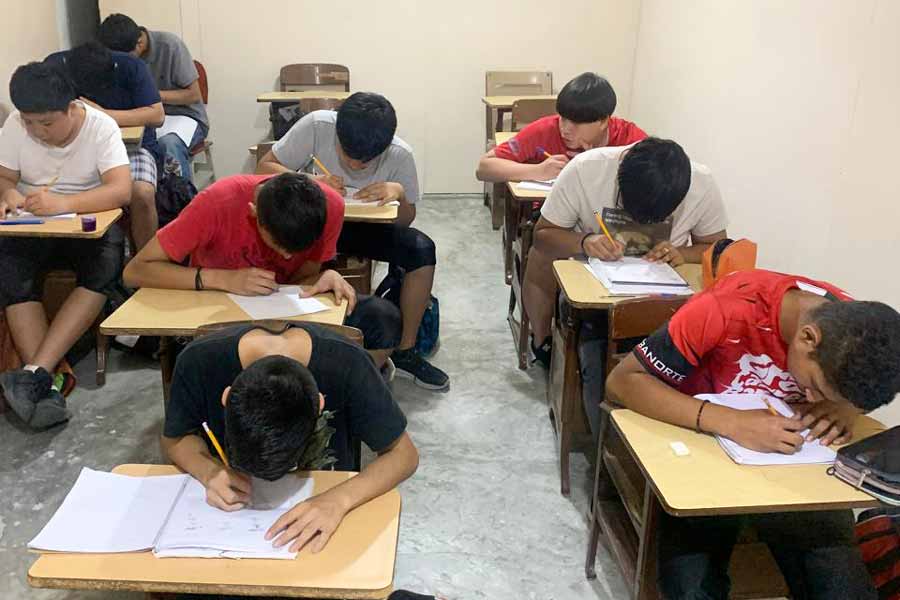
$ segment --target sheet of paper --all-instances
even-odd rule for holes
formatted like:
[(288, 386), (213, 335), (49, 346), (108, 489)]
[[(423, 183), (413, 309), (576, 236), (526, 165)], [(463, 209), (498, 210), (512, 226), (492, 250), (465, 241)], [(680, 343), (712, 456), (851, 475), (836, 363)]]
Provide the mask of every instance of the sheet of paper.
[(673, 285), (643, 284), (621, 284), (613, 283), (608, 277), (605, 270), (597, 266), (598, 262), (601, 265), (605, 263), (594, 258), (590, 258), (588, 264), (585, 264), (586, 269), (597, 279), (602, 283), (611, 296), (630, 296), (653, 295), (689, 295), (693, 293), (692, 289), (685, 283), (679, 286)]
[[(355, 194), (361, 191), (357, 188), (351, 187), (345, 187), (345, 192), (344, 199), (345, 205), (377, 206), (377, 203), (370, 202), (366, 202), (354, 198)], [(387, 206), (399, 206), (399, 201), (394, 201), (384, 204)]]
[(103, 553), (140, 551), (151, 549), (178, 495), (189, 479), (189, 475), (145, 477), (131, 477), (83, 468), (75, 484), (49, 522), (27, 546), (32, 549), (65, 552)]
[(207, 504), (205, 488), (198, 481), (191, 479), (178, 499), (154, 549), (154, 555), (161, 557), (185, 556), (198, 557), (268, 558), (292, 559), (297, 554), (288, 551), (289, 546), (276, 548), (264, 538), (266, 531), (284, 512), (310, 497), (313, 492), (313, 480), (290, 474), (276, 482), (265, 482), (254, 478), (252, 485), (261, 489), (255, 490), (251, 507), (233, 512), (222, 511)]
[[(721, 436), (716, 436), (721, 446), (736, 463), (748, 465), (832, 464), (836, 458), (836, 452), (825, 446), (821, 445), (818, 440), (804, 443), (799, 451), (790, 455), (775, 452), (769, 453), (755, 451), (744, 447), (732, 440)], [(793, 416), (793, 410), (779, 399), (761, 394), (706, 394), (697, 396), (698, 399), (707, 399), (716, 404), (739, 410), (767, 410), (766, 399), (776, 411), (787, 417)], [(808, 435), (808, 429), (798, 433), (803, 436)]]
[(303, 298), (299, 296), (300, 286), (290, 285), (280, 286), (278, 291), (268, 296), (245, 296), (229, 293), (228, 297), (253, 319), (272, 319), (298, 316), (328, 310), (328, 306), (314, 298)]
[(8, 221), (12, 221), (30, 219), (38, 219), (46, 221), (70, 219), (77, 217), (77, 213), (63, 213), (55, 215), (49, 215), (39, 216), (27, 211), (22, 210), (16, 214), (8, 214), (3, 220)]
[(187, 116), (175, 115), (166, 115), (163, 125), (156, 130), (157, 138), (170, 133), (176, 133), (186, 146), (190, 147), (192, 139), (198, 125), (197, 121)]
[(541, 181), (523, 181), (518, 183), (517, 187), (522, 190), (547, 191), (549, 192), (555, 182), (555, 179), (551, 180)]

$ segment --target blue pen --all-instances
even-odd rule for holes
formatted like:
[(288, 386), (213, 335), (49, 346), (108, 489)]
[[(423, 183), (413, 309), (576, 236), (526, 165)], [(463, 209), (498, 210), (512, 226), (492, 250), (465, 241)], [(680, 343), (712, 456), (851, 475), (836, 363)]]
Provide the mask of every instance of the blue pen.
[(17, 219), (15, 220), (0, 220), (0, 225), (34, 225), (43, 224), (46, 222), (41, 219)]

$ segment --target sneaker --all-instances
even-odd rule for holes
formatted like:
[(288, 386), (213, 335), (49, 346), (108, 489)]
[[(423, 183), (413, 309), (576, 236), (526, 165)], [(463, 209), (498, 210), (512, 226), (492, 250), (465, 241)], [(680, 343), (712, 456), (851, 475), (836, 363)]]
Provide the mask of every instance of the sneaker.
[(28, 423), (32, 418), (37, 402), (50, 395), (52, 380), (47, 371), (40, 367), (34, 372), (22, 369), (0, 374), (0, 388), (9, 406), (24, 422)]
[(533, 363), (536, 362), (541, 364), (544, 368), (549, 369), (550, 365), (552, 345), (551, 337), (547, 336), (539, 346), (535, 346), (534, 338), (532, 335), (531, 348), (534, 358)]
[(34, 405), (33, 410), (33, 414), (28, 422), (30, 426), (36, 429), (45, 429), (70, 420), (71, 414), (66, 407), (66, 401), (62, 394), (56, 390), (51, 390), (47, 397), (43, 398)]
[(446, 373), (430, 364), (412, 349), (396, 350), (391, 357), (399, 375), (412, 379), (417, 386), (432, 390), (445, 390), (449, 388), (449, 378)]
[(382, 377), (386, 383), (390, 383), (394, 380), (396, 372), (395, 366), (391, 358), (388, 358), (381, 368), (380, 370)]

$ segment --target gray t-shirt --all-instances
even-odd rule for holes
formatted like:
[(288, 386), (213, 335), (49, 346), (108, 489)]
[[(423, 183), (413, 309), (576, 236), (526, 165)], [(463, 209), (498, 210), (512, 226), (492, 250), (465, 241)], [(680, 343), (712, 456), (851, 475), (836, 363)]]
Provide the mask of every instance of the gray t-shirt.
[[(185, 89), (200, 77), (198, 73), (189, 50), (182, 40), (172, 33), (160, 31), (147, 31), (148, 41), (148, 50), (142, 58), (147, 64), (153, 76), (159, 90)], [(179, 105), (163, 104), (166, 115), (181, 115), (190, 117), (208, 127), (209, 123), (205, 107), (201, 101), (190, 105)]]
[(360, 189), (372, 183), (393, 182), (402, 184), (408, 202), (413, 204), (419, 199), (419, 186), (412, 148), (396, 135), (387, 149), (380, 155), (371, 161), (361, 170), (353, 170), (342, 163), (338, 155), (336, 128), (337, 112), (328, 110), (320, 110), (304, 115), (271, 149), (279, 162), (287, 168), (308, 173), (318, 172), (310, 157), (313, 153), (332, 174), (342, 177), (346, 186)]

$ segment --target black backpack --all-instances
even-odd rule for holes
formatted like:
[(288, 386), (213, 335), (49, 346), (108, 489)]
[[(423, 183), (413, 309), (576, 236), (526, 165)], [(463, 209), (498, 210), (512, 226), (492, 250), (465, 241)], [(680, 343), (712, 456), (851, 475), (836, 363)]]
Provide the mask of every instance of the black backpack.
[(198, 193), (197, 189), (192, 182), (174, 172), (167, 169), (164, 173), (163, 177), (158, 180), (155, 198), (158, 212), (159, 226), (161, 228), (173, 221)]

